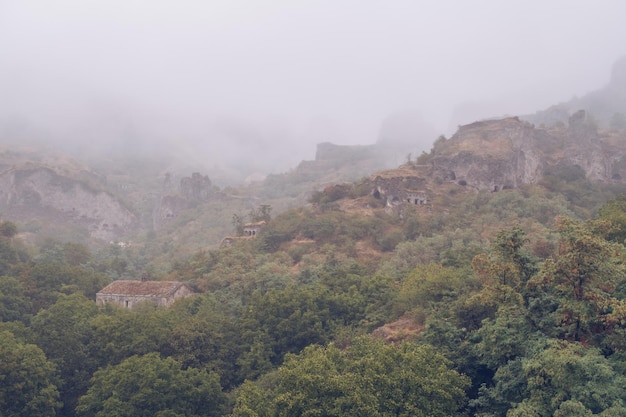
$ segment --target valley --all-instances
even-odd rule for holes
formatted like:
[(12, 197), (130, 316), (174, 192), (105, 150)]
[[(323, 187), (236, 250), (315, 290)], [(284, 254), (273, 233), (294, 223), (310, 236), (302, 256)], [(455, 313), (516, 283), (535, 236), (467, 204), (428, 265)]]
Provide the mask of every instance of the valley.
[[(383, 141), (372, 145), (318, 144), (315, 157), (283, 173), (253, 176), (245, 183), (220, 182), (174, 158), (107, 157), (83, 160), (74, 155), (41, 147), (5, 144), (0, 153), (0, 369), (6, 377), (0, 390), (0, 415), (25, 415), (26, 410), (38, 410), (32, 415), (94, 417), (107, 415), (160, 416), (345, 416), (430, 415), (434, 416), (625, 415), (626, 323), (626, 127), (618, 123), (626, 108), (610, 88), (570, 104), (591, 103), (587, 108), (566, 109), (567, 119), (552, 120), (554, 108), (532, 115), (497, 117), (461, 125), (452, 136), (433, 138), (432, 150), (416, 155)], [(619, 64), (610, 84), (623, 79)], [(400, 151), (404, 163), (390, 163)], [(609, 103), (615, 117), (606, 117)]]

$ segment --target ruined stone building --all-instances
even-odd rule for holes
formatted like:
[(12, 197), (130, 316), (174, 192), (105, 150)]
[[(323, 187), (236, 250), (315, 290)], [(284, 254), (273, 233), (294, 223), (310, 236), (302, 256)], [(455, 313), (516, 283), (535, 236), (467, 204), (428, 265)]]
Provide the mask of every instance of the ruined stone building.
[(195, 293), (188, 286), (183, 283), (174, 281), (157, 281), (119, 280), (111, 283), (96, 294), (96, 304), (102, 306), (109, 304), (114, 304), (128, 308), (132, 308), (137, 305), (144, 302), (151, 302), (162, 307), (170, 307), (176, 300), (191, 296)]
[(243, 235), (246, 236), (257, 236), (266, 224), (266, 222), (264, 221), (260, 221), (258, 222), (245, 224), (243, 228)]
[(243, 235), (241, 236), (225, 236), (222, 240), (220, 244), (220, 248), (224, 247), (228, 247), (232, 246), (236, 242), (242, 240), (246, 240), (256, 238), (257, 236), (267, 224), (266, 221), (260, 221), (258, 222), (245, 224), (242, 231)]
[(431, 206), (431, 192), (426, 188), (427, 182), (424, 176), (418, 175), (415, 171), (405, 168), (390, 170), (380, 172), (371, 177), (374, 187), (371, 194), (376, 198), (384, 200), (388, 208), (402, 204), (410, 204), (420, 206)]
[(412, 191), (406, 190), (405, 199), (406, 197), (406, 202), (411, 204), (418, 205), (426, 205), (430, 203), (430, 199), (427, 192), (423, 191)]

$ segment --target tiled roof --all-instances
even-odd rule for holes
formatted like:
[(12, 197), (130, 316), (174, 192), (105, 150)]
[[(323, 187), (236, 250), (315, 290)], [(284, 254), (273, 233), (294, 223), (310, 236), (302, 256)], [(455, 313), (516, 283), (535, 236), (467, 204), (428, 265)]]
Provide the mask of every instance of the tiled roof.
[(150, 281), (128, 280), (118, 280), (113, 282), (98, 292), (98, 294), (107, 295), (121, 295), (144, 296), (151, 296), (166, 297), (173, 294), (181, 287), (185, 285), (184, 283), (173, 281)]
[(266, 221), (262, 220), (257, 222), (249, 223), (244, 224), (244, 227), (248, 228), (253, 227), (259, 227), (263, 226), (267, 224)]

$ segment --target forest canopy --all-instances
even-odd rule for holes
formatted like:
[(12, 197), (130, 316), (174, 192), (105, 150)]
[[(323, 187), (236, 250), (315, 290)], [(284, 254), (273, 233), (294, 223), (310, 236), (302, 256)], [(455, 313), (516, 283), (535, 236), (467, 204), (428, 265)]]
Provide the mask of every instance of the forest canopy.
[[(309, 415), (348, 416), (427, 415), (431, 416), (626, 415), (624, 381), (626, 374), (626, 276), (621, 219), (626, 211), (622, 196), (606, 202), (592, 219), (578, 219), (576, 205), (531, 187), (523, 193), (515, 190), (463, 196), (455, 210), (474, 214), (472, 223), (450, 212), (445, 218), (409, 209), (397, 215), (381, 212), (371, 218), (345, 213), (331, 207), (291, 209), (267, 221), (267, 233), (226, 248), (197, 252), (185, 262), (177, 262), (163, 278), (184, 281), (199, 293), (166, 309), (145, 304), (131, 310), (110, 305), (99, 308), (94, 302), (95, 293), (116, 277), (121, 251), (95, 253), (81, 244), (47, 241), (37, 248), (24, 245), (11, 225), (0, 238), (3, 274), (0, 280), (0, 356), (0, 399), (3, 415), (80, 416), (128, 415), (190, 416), (268, 416)], [(513, 226), (502, 223), (520, 206), (530, 210), (518, 212)], [(369, 242), (369, 257), (361, 256), (363, 242)], [(499, 229), (488, 224), (498, 218)]]

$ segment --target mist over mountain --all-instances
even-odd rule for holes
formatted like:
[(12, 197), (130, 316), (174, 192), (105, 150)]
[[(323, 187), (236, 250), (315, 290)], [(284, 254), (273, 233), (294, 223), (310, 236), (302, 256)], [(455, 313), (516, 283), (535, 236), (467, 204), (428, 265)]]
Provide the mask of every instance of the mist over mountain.
[(287, 2), (280, 0), (259, 2), (241, 0), (225, 3), (186, 1), (174, 3), (61, 0), (52, 4), (44, 1), (0, 2), (0, 139), (4, 143), (42, 143), (82, 156), (120, 156), (163, 157), (182, 170), (199, 167), (210, 174), (237, 182), (253, 173), (279, 173), (315, 156), (316, 143), (330, 142), (342, 145), (389, 143), (411, 144), (406, 151), (415, 154), (428, 149), (439, 134), (453, 134), (457, 125), (495, 116), (533, 113), (575, 95), (581, 97), (604, 83), (607, 69), (622, 54), (626, 31), (620, 17), (626, 14), (626, 5), (618, 0), (593, 3), (587, 1), (521, 2), (507, 5), (496, 1), (466, 2), (447, 1), (426, 5), (401, 0), (392, 4), (322, 1)]
[(626, 415), (626, 265), (626, 57), (626, 3), (622, 0), (426, 1), (312, 0), (106, 0), (0, 0), (0, 414), (84, 417), (99, 415), (200, 416), (338, 415), (520, 416)]
[(613, 64), (609, 82), (603, 86), (579, 97), (575, 97), (570, 100), (551, 106), (544, 110), (525, 116), (526, 119), (536, 124), (551, 125), (558, 123), (566, 123), (569, 117), (575, 112), (581, 109), (587, 110), (592, 116), (595, 122), (604, 127), (611, 127), (621, 129), (626, 128), (626, 56), (623, 56)]

